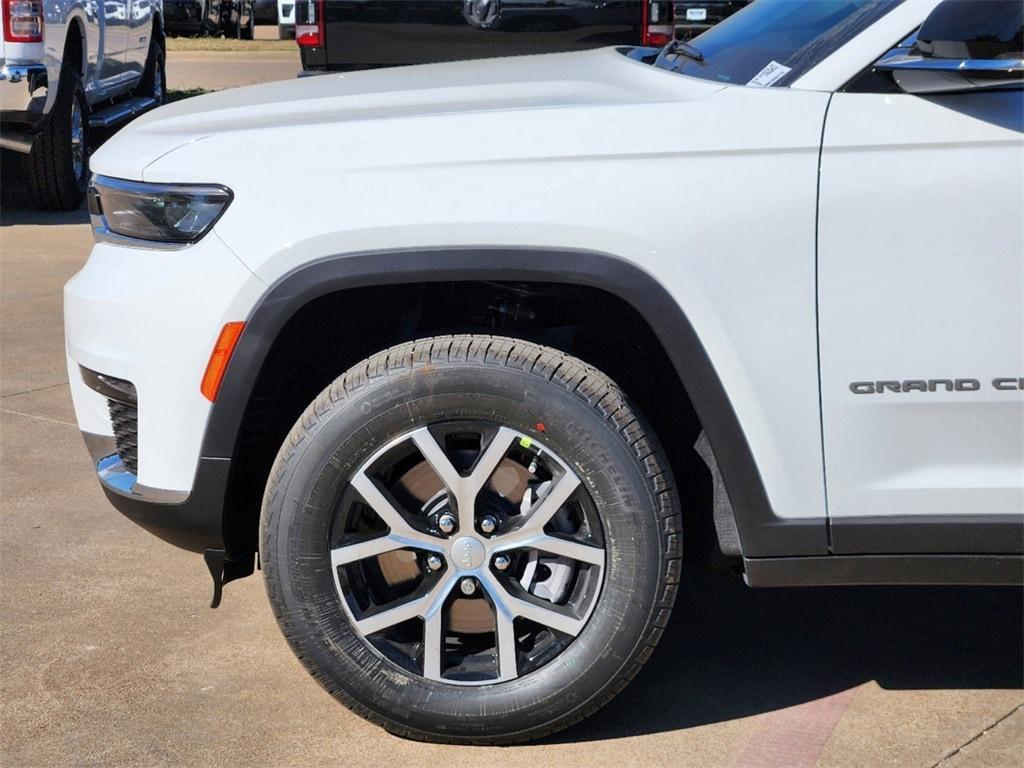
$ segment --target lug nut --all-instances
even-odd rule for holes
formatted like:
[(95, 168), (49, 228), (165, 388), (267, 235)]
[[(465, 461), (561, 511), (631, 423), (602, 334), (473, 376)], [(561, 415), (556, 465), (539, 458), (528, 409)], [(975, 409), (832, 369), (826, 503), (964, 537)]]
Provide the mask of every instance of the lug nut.
[(497, 570), (502, 571), (506, 570), (509, 566), (511, 561), (509, 557), (503, 554), (499, 554), (494, 558), (493, 563), (494, 566)]
[(460, 589), (463, 594), (467, 596), (473, 595), (476, 591), (476, 583), (474, 579), (466, 577), (462, 579), (460, 583)]
[(451, 534), (456, 528), (456, 521), (453, 515), (447, 513), (440, 516), (437, 521), (437, 525), (440, 531), (446, 534)]
[(496, 519), (492, 516), (488, 515), (481, 520), (480, 527), (482, 532), (488, 534), (493, 533), (496, 529), (498, 524)]
[(436, 554), (429, 554), (426, 559), (426, 564), (429, 570), (436, 571), (442, 567), (443, 563), (442, 559)]

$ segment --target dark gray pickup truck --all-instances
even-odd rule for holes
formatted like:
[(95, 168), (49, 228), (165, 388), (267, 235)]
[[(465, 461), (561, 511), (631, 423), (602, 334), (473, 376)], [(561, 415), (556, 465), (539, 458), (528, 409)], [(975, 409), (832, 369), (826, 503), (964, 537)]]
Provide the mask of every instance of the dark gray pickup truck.
[(674, 37), (674, 3), (670, 0), (305, 0), (296, 5), (296, 39), (300, 47), (303, 67), (305, 71), (346, 70), (586, 49), (616, 44), (662, 46)]

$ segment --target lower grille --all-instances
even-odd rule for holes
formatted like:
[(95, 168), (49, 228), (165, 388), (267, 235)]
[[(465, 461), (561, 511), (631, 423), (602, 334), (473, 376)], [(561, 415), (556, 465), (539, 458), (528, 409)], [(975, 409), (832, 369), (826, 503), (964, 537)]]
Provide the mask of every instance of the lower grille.
[(138, 411), (136, 406), (107, 399), (118, 454), (127, 469), (133, 474), (138, 475)]

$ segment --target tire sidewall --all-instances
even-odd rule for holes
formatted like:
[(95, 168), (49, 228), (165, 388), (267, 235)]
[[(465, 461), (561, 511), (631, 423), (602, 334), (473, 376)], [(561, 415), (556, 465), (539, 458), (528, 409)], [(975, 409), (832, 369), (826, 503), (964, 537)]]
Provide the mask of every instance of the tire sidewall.
[(246, 25), (243, 29), (241, 37), (246, 40), (253, 40), (255, 36), (256, 17), (254, 4), (249, 4), (249, 10), (248, 21)]
[[(385, 377), (359, 389), (356, 396), (304, 414), (304, 440), (280, 454), (263, 507), (261, 554), (268, 589), (294, 650), (326, 688), (350, 705), (361, 705), (380, 721), (429, 736), (455, 731), (461, 740), (507, 737), (572, 718), (574, 712), (612, 695), (609, 689), (631, 663), (649, 628), (664, 572), (662, 538), (653, 494), (640, 464), (620, 433), (585, 401), (559, 385), (532, 374), (492, 365), (461, 363)], [(425, 681), (379, 656), (352, 628), (336, 592), (329, 565), (328, 544), (333, 503), (340, 485), (378, 448), (399, 435), (434, 421), (484, 417), (537, 438), (577, 472), (600, 512), (607, 553), (604, 580), (599, 600), (584, 630), (559, 656), (529, 675), (500, 685), (472, 688)], [(501, 718), (482, 718), (484, 712), (502, 712)]]

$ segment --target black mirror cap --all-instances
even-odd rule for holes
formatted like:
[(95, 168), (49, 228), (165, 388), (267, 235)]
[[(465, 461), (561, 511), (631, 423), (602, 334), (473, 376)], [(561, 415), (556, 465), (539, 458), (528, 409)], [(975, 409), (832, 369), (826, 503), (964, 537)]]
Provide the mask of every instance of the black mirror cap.
[(1019, 0), (946, 0), (937, 6), (926, 19), (919, 30), (915, 47), (917, 52), (926, 58), (957, 59), (983, 59), (988, 60), (1024, 58), (1024, 3)]

